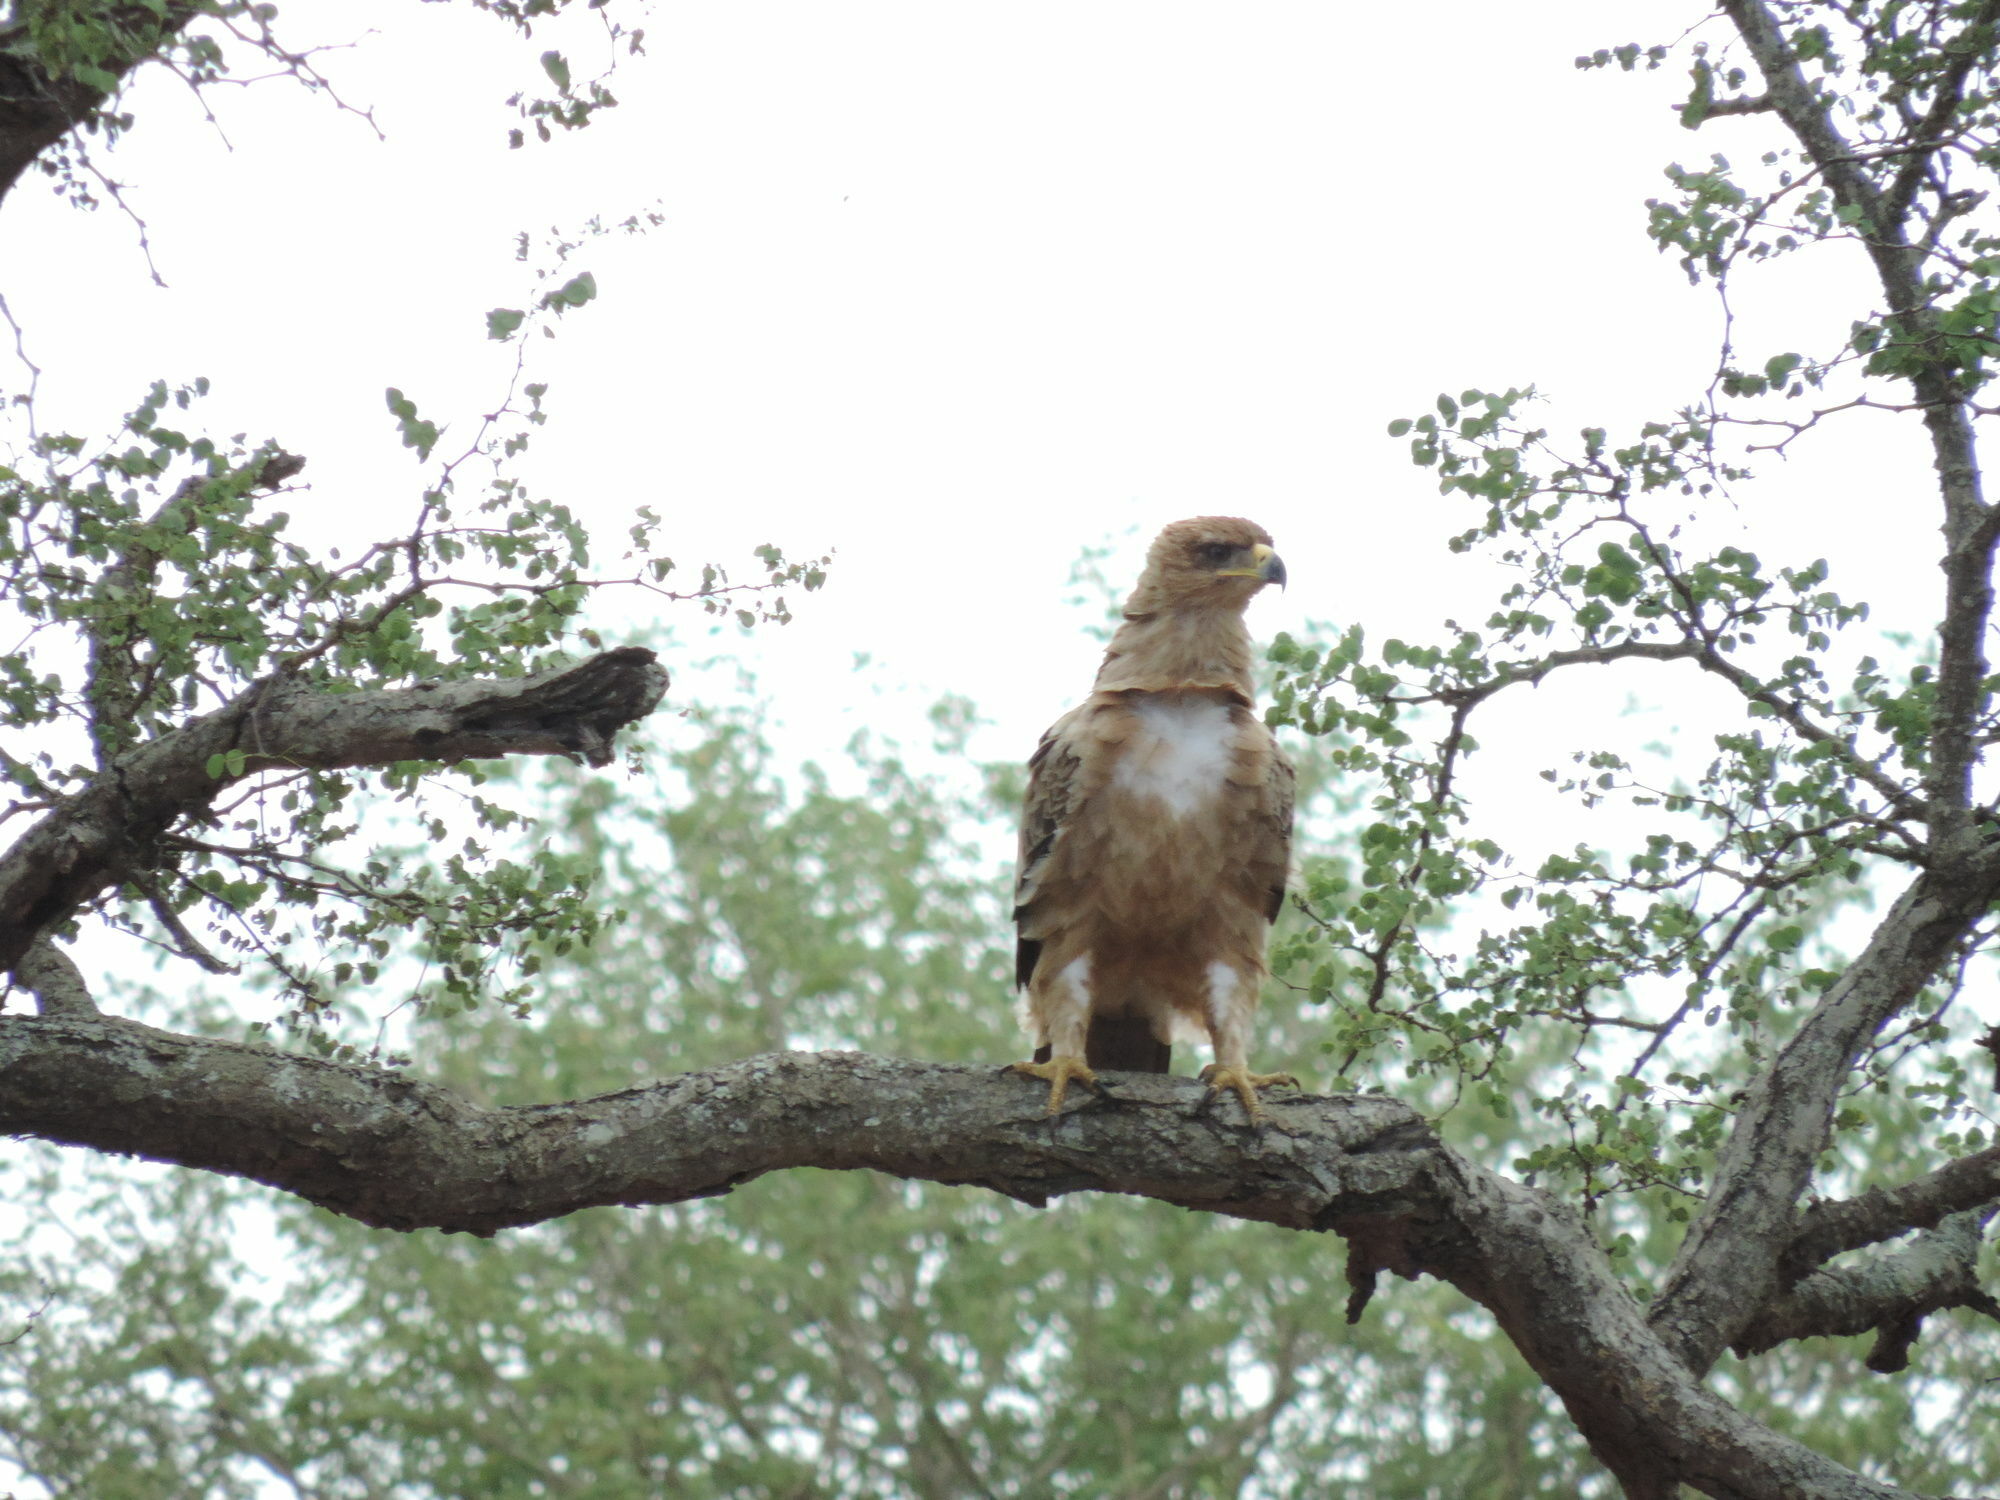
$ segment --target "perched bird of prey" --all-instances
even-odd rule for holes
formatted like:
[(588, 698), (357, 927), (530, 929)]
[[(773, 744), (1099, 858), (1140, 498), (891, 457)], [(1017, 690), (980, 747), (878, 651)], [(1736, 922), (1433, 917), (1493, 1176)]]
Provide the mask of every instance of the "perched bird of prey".
[(1087, 700), (1049, 728), (1031, 759), (1016, 886), (1017, 974), (1040, 1045), (1033, 1061), (1012, 1066), (1050, 1084), (1048, 1113), (1058, 1113), (1071, 1080), (1095, 1085), (1097, 1068), (1166, 1073), (1176, 1033), (1208, 1034), (1215, 1060), (1201, 1075), (1214, 1091), (1233, 1090), (1253, 1120), (1261, 1114), (1255, 1090), (1293, 1078), (1250, 1072), (1245, 1052), (1265, 965), (1266, 929), (1280, 910), (1288, 867), (1295, 773), (1253, 708), (1252, 649), (1243, 614), (1252, 596), (1286, 574), (1265, 530), (1246, 519), (1200, 516), (1172, 523), (1157, 536)]

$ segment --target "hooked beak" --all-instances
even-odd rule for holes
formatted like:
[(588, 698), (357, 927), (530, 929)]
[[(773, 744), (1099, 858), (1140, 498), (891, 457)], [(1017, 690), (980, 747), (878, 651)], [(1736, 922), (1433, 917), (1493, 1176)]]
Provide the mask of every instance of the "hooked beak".
[(1249, 549), (1249, 557), (1254, 567), (1224, 570), (1219, 576), (1256, 578), (1261, 583), (1275, 583), (1282, 588), (1286, 585), (1287, 577), (1285, 566), (1272, 547), (1264, 544), (1257, 544)]
[(1259, 566), (1258, 576), (1265, 582), (1277, 584), (1282, 590), (1287, 582), (1287, 574), (1283, 561), (1271, 547), (1260, 544), (1253, 548), (1252, 556)]

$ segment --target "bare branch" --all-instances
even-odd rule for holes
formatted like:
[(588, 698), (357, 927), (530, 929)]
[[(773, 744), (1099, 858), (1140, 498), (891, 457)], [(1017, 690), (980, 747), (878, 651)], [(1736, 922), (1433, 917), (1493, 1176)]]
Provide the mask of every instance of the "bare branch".
[(579, 756), (592, 765), (608, 764), (615, 732), (654, 710), (666, 690), (667, 675), (650, 650), (627, 646), (536, 677), (435, 682), (404, 689), (325, 694), (279, 679), (264, 679), (230, 705), (127, 751), (88, 784), (39, 818), (0, 860), (0, 971), (15, 966), (34, 937), (140, 867), (155, 841), (181, 817), (205, 809), (234, 782), (269, 769), (335, 769), (419, 760), (446, 762), (524, 754)]
[(1599, 646), (1588, 646), (1551, 652), (1546, 656), (1500, 667), (1491, 678), (1467, 686), (1426, 694), (1395, 697), (1395, 702), (1413, 704), (1440, 702), (1459, 709), (1472, 707), (1509, 687), (1524, 683), (1535, 685), (1557, 670), (1573, 665), (1607, 665), (1619, 661), (1635, 659), (1667, 661), (1699, 658), (1703, 647), (1699, 641), (1656, 642), (1631, 640)]
[(53, 1017), (87, 1017), (99, 1015), (99, 1011), (77, 966), (49, 937), (42, 937), (32, 944), (15, 969), (16, 980), (35, 997), (40, 1015)]
[[(1767, 898), (1760, 896), (1749, 902), (1735, 918), (1713, 951), (1695, 968), (1688, 985), (1688, 995), (1665, 1021), (1657, 1024), (1654, 1034), (1632, 1063), (1623, 1070), (1623, 1076), (1637, 1078), (1672, 1034), (1699, 1005), (1708, 981), (1718, 967), (1734, 950), (1753, 925), (1765, 912), (1769, 904)], [(1624, 1110), (1631, 1096), (1621, 1096), (1614, 1108), (1619, 1112)]]
[(1796, 1232), (1784, 1255), (1784, 1265), (1794, 1274), (1801, 1274), (1841, 1253), (1886, 1240), (1915, 1229), (1933, 1228), (1952, 1214), (2000, 1202), (2000, 1145), (1947, 1163), (1924, 1176), (1896, 1186), (1873, 1188), (1851, 1199), (1814, 1202), (1799, 1215)]
[(1702, 108), (1702, 122), (1718, 117), (1772, 112), (1774, 106), (1767, 93), (1753, 96), (1743, 96), (1707, 102)]
[(239, 972), (237, 967), (218, 958), (189, 931), (173, 908), (150, 871), (131, 871), (132, 882), (146, 898), (149, 907), (172, 941), (169, 951), (192, 961), (211, 974), (233, 975)]
[(1552, 652), (1544, 657), (1503, 667), (1485, 682), (1428, 694), (1397, 697), (1394, 701), (1407, 704), (1444, 703), (1454, 708), (1454, 733), (1462, 730), (1463, 715), (1473, 706), (1507, 688), (1521, 683), (1536, 684), (1556, 670), (1576, 665), (1602, 665), (1624, 660), (1691, 660), (1728, 683), (1747, 700), (1765, 706), (1808, 744), (1833, 751), (1852, 775), (1875, 791), (1901, 816), (1927, 821), (1930, 811), (1922, 800), (1857, 752), (1847, 739), (1815, 722), (1795, 701), (1775, 692), (1721, 652), (1713, 643), (1694, 635), (1675, 642), (1631, 640)]
[(43, 1301), (26, 1314), (18, 1331), (0, 1339), (0, 1347), (19, 1343), (35, 1330), (36, 1325), (53, 1303), (54, 1293), (44, 1290)]
[(154, 1030), (128, 1022), (0, 1016), (0, 1131), (253, 1178), (365, 1223), (406, 1230), (426, 1225), (487, 1235), (594, 1205), (666, 1203), (722, 1193), (765, 1173), (799, 1166), (878, 1170), (905, 1178), (982, 1186), (1034, 1205), (1077, 1190), (1138, 1194), (1202, 1211), (1346, 1235), (1366, 1268), (1445, 1278), (1490, 1309), (1631, 1494), (1663, 1494), (1662, 1475), (1715, 1494), (1775, 1500), (1807, 1493), (1833, 1500), (1887, 1500), (1900, 1492), (1851, 1472), (1748, 1418), (1704, 1388), (1650, 1329), (1580, 1215), (1549, 1195), (1487, 1172), (1445, 1148), (1414, 1109), (1384, 1096), (1273, 1099), (1265, 1129), (1204, 1105), (1205, 1091), (1191, 1078), (1114, 1076), (1111, 1097), (1084, 1100), (1053, 1121), (1042, 1115), (1042, 1097), (1002, 1069), (930, 1065), (847, 1053), (770, 1055), (585, 1100), (485, 1109), (446, 1089), (397, 1073)]
[(1893, 1373), (1906, 1367), (1908, 1352), (1926, 1315), (1949, 1308), (1965, 1307), (2000, 1320), (2000, 1305), (1980, 1287), (1976, 1275), (1983, 1214), (1969, 1211), (1950, 1216), (1935, 1229), (1919, 1234), (1910, 1244), (1881, 1253), (1861, 1263), (1814, 1271), (1745, 1328), (1732, 1347), (1743, 1358), (1800, 1338), (1879, 1331), (1880, 1340), (1866, 1362), (1879, 1373)]

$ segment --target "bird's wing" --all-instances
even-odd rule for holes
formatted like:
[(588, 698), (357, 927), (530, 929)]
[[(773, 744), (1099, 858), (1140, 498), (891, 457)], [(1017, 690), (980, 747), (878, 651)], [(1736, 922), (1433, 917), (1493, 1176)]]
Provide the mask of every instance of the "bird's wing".
[(1081, 711), (1073, 711), (1057, 721), (1044, 735), (1029, 761), (1030, 779), (1023, 810), (1015, 891), (1015, 916), (1018, 934), (1016, 975), (1017, 985), (1025, 986), (1033, 972), (1042, 944), (1039, 937), (1029, 937), (1027, 918), (1043, 877), (1059, 846), (1081, 794), (1081, 754), (1074, 735)]
[(1272, 737), (1266, 767), (1261, 812), (1254, 829), (1255, 846), (1252, 856), (1252, 868), (1267, 893), (1266, 921), (1275, 922), (1283, 904), (1290, 863), (1290, 846), (1294, 814), (1296, 772)]

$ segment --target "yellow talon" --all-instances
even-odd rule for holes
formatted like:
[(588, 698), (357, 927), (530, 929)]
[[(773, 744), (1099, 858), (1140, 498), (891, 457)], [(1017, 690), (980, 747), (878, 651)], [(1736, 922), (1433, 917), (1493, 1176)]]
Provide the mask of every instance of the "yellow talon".
[(1081, 1056), (1056, 1055), (1047, 1062), (1019, 1062), (1009, 1065), (1008, 1071), (1047, 1081), (1051, 1086), (1046, 1115), (1053, 1116), (1060, 1112), (1070, 1080), (1074, 1080), (1095, 1090), (1097, 1086), (1097, 1077)]
[(1254, 1122), (1262, 1121), (1263, 1113), (1256, 1095), (1257, 1089), (1281, 1085), (1299, 1088), (1299, 1082), (1293, 1075), (1283, 1073), (1263, 1074), (1252, 1073), (1246, 1067), (1211, 1064), (1201, 1071), (1199, 1078), (1208, 1085), (1212, 1096), (1231, 1090), (1239, 1097), (1248, 1116)]

